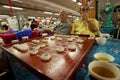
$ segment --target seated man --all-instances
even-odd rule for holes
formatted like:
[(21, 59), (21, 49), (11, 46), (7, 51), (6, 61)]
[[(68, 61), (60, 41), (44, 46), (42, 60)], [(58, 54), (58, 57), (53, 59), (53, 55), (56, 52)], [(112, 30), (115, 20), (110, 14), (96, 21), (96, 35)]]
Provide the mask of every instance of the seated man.
[(67, 13), (65, 11), (61, 11), (60, 13), (60, 17), (61, 21), (54, 29), (54, 32), (60, 34), (66, 35), (70, 34), (70, 30), (72, 26), (67, 20)]
[(97, 20), (93, 18), (89, 18), (88, 11), (89, 8), (88, 7), (84, 7), (80, 9), (80, 13), (82, 17), (81, 20), (76, 20), (73, 25), (72, 29), (71, 34), (86, 35), (89, 35), (100, 36), (99, 24)]

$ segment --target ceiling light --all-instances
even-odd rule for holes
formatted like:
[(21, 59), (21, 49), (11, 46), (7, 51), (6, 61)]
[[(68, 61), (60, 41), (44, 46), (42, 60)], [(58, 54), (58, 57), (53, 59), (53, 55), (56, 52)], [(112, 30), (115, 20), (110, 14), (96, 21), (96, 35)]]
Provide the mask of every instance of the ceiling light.
[(80, 2), (76, 3), (80, 6), (83, 4)]
[(34, 19), (36, 18), (32, 16), (28, 16), (28, 18), (33, 19)]
[(23, 1), (19, 0), (12, 0), (13, 2), (17, 2), (21, 3)]
[(68, 17), (73, 17), (70, 15), (68, 15)]
[(7, 15), (0, 15), (0, 18), (7, 17), (9, 16)]
[(54, 14), (52, 12), (48, 12), (46, 11), (43, 13), (48, 14)]
[[(12, 9), (23, 10), (23, 8), (17, 7), (13, 7), (12, 5)], [(10, 6), (2, 6), (5, 8), (10, 8)]]
[(73, 2), (77, 2), (77, 0), (72, 0)]
[(0, 15), (0, 18), (8, 18), (10, 16), (8, 15)]
[(15, 18), (16, 18), (16, 16), (12, 16)]
[(54, 13), (54, 15), (61, 15), (58, 13)]
[(0, 15), (1, 16), (9, 16), (7, 15)]

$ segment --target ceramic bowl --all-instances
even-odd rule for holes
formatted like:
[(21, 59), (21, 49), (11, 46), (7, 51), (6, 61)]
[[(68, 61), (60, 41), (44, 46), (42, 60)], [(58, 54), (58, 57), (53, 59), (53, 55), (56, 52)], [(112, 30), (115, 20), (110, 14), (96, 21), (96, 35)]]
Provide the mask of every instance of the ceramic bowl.
[(89, 63), (88, 67), (88, 71), (91, 76), (98, 80), (120, 80), (120, 75), (119, 77), (120, 71), (116, 66), (111, 63), (109, 63), (101, 61), (91, 61), (93, 62)]
[(94, 56), (94, 58), (100, 61), (111, 62), (112, 62), (116, 59), (114, 57), (109, 54), (105, 53), (95, 53)]
[(102, 45), (104, 45), (106, 43), (107, 39), (105, 38), (96, 37), (95, 39), (96, 39), (97, 44)]

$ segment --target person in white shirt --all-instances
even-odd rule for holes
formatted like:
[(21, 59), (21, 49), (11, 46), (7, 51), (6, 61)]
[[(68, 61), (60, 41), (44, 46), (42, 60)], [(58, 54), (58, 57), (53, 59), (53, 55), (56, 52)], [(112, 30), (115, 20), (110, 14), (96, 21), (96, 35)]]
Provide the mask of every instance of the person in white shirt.
[(26, 23), (23, 28), (23, 30), (27, 29), (31, 29), (29, 23)]

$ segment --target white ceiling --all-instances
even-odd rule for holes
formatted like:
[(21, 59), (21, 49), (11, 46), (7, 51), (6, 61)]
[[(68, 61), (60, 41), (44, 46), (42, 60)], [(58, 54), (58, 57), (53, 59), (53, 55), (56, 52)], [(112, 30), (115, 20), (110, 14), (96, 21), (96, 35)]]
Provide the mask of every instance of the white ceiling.
[[(64, 10), (70, 15), (80, 16), (79, 15), (78, 11), (79, 9), (79, 5), (78, 7), (77, 3), (72, 2), (72, 0), (19, 0), (21, 1), (16, 0), (12, 0), (12, 6), (21, 7), (23, 8), (22, 12), (21, 10), (13, 10), (13, 15), (17, 15), (21, 14), (31, 16), (51, 16), (44, 13), (42, 12), (47, 11), (55, 13), (59, 13), (61, 11), (59, 10)], [(4, 5), (8, 5), (8, 0), (0, 0), (0, 15), (6, 14), (10, 14), (10, 10), (2, 7)], [(53, 16), (55, 16), (54, 14)]]

